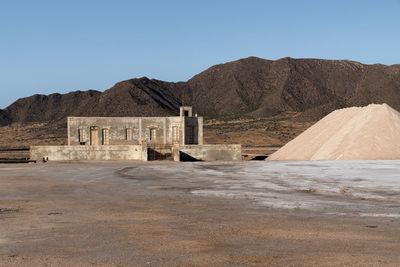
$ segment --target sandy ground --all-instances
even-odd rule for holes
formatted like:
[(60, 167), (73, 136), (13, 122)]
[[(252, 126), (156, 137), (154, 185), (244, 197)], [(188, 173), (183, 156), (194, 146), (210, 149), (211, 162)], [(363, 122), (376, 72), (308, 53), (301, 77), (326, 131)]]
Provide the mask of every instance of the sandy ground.
[[(369, 184), (366, 177), (367, 197), (354, 194), (345, 194), (346, 190), (319, 192), (320, 188), (313, 189), (322, 177), (315, 174), (324, 172), (327, 180), (336, 171), (324, 165), (320, 166), (276, 165), (266, 162), (216, 163), (174, 163), (166, 162), (144, 163), (119, 162), (115, 163), (61, 163), (0, 165), (0, 265), (7, 266), (172, 266), (242, 266), (249, 265), (308, 266), (312, 265), (335, 266), (398, 266), (400, 262), (400, 218), (395, 216), (382, 216), (375, 212), (380, 206), (384, 214), (395, 214), (400, 207), (396, 184), (392, 191), (380, 188), (380, 184)], [(315, 199), (314, 205), (278, 208), (268, 204), (279, 203), (282, 199), (289, 203), (294, 199), (282, 197), (286, 194), (296, 196), (301, 203), (303, 199)], [(376, 166), (375, 171), (384, 168), (386, 172), (375, 172), (376, 175), (386, 175), (385, 186), (389, 185), (398, 163), (393, 162), (393, 166), (360, 163), (360, 170), (370, 165)], [(333, 177), (336, 184), (328, 188), (340, 188), (346, 183), (349, 192), (358, 192), (362, 186), (351, 186), (337, 177)], [(301, 179), (296, 189), (278, 188), (290, 179)], [(323, 211), (329, 209), (329, 199), (335, 204), (335, 213)], [(351, 179), (359, 175), (358, 171), (349, 173)], [(308, 180), (313, 187), (305, 190)], [(369, 211), (372, 216), (360, 216)], [(375, 195), (386, 196), (379, 200)], [(356, 168), (348, 165), (348, 170)]]

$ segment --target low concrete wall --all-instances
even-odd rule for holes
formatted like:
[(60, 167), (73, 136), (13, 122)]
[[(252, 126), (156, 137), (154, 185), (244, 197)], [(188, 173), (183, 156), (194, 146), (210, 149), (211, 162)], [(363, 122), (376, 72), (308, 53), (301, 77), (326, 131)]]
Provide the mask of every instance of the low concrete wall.
[(35, 160), (39, 162), (43, 161), (43, 158), (48, 158), (49, 161), (68, 161), (91, 160), (142, 160), (142, 157), (146, 157), (143, 159), (147, 161), (147, 151), (142, 151), (142, 145), (118, 145), (106, 146), (102, 146), (31, 146), (30, 151), (30, 159)]
[[(177, 148), (173, 150), (174, 156), (174, 160), (180, 159), (181, 161), (187, 159), (188, 161), (193, 160), (193, 161), (197, 160), (212, 161), (216, 160), (235, 161), (242, 159), (241, 146), (236, 144), (232, 145), (222, 145), (216, 144), (218, 145), (191, 145), (179, 146), (179, 152)], [(180, 154), (178, 158), (177, 152)]]

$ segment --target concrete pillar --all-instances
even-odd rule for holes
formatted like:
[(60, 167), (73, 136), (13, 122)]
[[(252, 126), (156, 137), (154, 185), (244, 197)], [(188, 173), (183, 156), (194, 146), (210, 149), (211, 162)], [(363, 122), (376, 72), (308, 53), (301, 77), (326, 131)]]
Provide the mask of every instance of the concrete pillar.
[(142, 145), (141, 150), (141, 160), (144, 161), (148, 161), (148, 149), (147, 145)]
[(179, 154), (180, 149), (179, 145), (174, 145), (172, 148), (172, 153), (174, 161), (178, 161), (179, 163), (180, 159), (180, 152)]
[(67, 117), (67, 136), (68, 134), (67, 141), (67, 145), (70, 146), (71, 144), (71, 140), (70, 125), (70, 117)]
[(198, 117), (198, 143), (199, 145), (203, 145), (203, 117)]
[(142, 144), (142, 118), (139, 118), (139, 144)]
[(165, 146), (167, 143), (167, 118), (164, 118), (163, 127), (164, 127), (163, 134), (163, 142)]
[(181, 141), (181, 145), (185, 145), (186, 141), (185, 143), (186, 136), (185, 132), (186, 130), (185, 117), (181, 116), (180, 119), (181, 117), (181, 130), (182, 136)]

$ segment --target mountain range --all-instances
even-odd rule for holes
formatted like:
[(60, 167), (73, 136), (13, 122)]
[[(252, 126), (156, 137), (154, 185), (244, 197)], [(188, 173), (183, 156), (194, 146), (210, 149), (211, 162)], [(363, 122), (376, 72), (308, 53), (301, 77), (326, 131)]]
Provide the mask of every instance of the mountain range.
[(385, 103), (400, 111), (400, 65), (389, 66), (380, 64), (368, 65), (346, 60), (301, 59), (285, 58), (274, 61), (254, 57), (250, 57), (223, 64), (215, 65), (184, 82), (167, 82), (143, 77), (118, 82), (111, 88), (103, 92), (93, 90), (72, 92), (65, 94), (37, 95), (19, 99), (0, 112), (0, 126), (16, 123), (29, 123), (59, 121), (68, 116), (156, 116), (177, 115), (180, 105), (191, 105), (198, 114), (210, 118), (245, 118), (268, 117), (287, 112), (300, 113), (299, 119), (311, 121), (317, 120), (335, 109), (353, 106), (364, 106), (371, 103)]

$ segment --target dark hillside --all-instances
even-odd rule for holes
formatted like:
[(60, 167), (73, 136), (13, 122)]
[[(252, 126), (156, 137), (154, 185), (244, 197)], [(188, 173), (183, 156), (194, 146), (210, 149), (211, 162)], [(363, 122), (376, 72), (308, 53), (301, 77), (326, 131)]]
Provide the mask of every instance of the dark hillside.
[(285, 112), (303, 113), (297, 119), (312, 121), (320, 118), (335, 109), (351, 106), (362, 106), (371, 103), (386, 103), (400, 111), (400, 65), (387, 66), (378, 64), (366, 65), (356, 62), (344, 60), (301, 59), (285, 58), (274, 61), (254, 57), (250, 57), (227, 63), (213, 66), (190, 79), (186, 82), (174, 83), (145, 78), (133, 79), (120, 82), (104, 92), (92, 91), (78, 91), (66, 94), (36, 95), (18, 100), (5, 109), (0, 111), (0, 125), (7, 125), (13, 123), (31, 123), (56, 121), (71, 115), (78, 116), (153, 116), (176, 115), (181, 104), (192, 105), (199, 114), (211, 118), (227, 118), (268, 117)]

